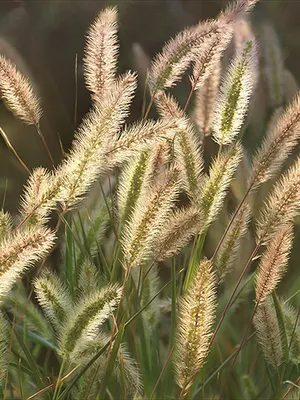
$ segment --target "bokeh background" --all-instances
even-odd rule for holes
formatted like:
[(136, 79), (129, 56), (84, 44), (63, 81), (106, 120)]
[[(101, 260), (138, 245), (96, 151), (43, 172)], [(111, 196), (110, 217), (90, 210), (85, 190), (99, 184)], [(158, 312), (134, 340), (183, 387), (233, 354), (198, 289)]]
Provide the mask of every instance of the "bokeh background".
[[(42, 122), (42, 130), (57, 163), (61, 159), (62, 150), (68, 151), (75, 129), (90, 105), (89, 95), (84, 86), (82, 64), (85, 36), (88, 27), (101, 9), (108, 5), (118, 5), (120, 17), (120, 73), (128, 68), (140, 71), (141, 89), (137, 96), (131, 118), (136, 119), (140, 116), (143, 80), (143, 69), (147, 68), (147, 63), (171, 36), (184, 27), (215, 16), (226, 6), (227, 1), (197, 0), (123, 0), (115, 1), (93, 0), (12, 0), (0, 1), (0, 52), (11, 58), (22, 72), (28, 76), (41, 99), (44, 111)], [(300, 32), (299, 16), (300, 12), (300, 1), (276, 0), (262, 0), (256, 7), (252, 18), (257, 25), (268, 22), (272, 25), (279, 38), (285, 65), (295, 75), (296, 80), (300, 80), (300, 48), (299, 44)], [(17, 151), (30, 168), (41, 165), (50, 167), (47, 156), (40, 140), (33, 128), (25, 126), (14, 118), (2, 101), (0, 107), (0, 125), (4, 130)], [(18, 199), (27, 176), (2, 139), (0, 139), (0, 202), (5, 192), (6, 208), (12, 212), (16, 209)], [(180, 93), (183, 97), (188, 91), (188, 80), (180, 86)]]

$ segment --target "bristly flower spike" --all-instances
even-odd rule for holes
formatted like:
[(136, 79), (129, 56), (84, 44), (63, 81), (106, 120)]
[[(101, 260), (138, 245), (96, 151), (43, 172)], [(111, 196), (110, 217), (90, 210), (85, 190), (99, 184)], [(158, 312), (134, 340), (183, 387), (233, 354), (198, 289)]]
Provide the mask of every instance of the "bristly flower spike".
[(96, 338), (99, 331), (99, 326), (111, 316), (113, 311), (117, 306), (120, 300), (121, 294), (121, 289), (116, 285), (112, 286), (107, 286), (100, 291), (94, 292), (86, 296), (80, 301), (69, 315), (67, 320), (61, 330), (60, 347), (61, 353), (68, 358), (72, 358), (72, 354), (79, 353), (86, 340)]
[(208, 227), (217, 216), (219, 212), (231, 181), (240, 161), (242, 157), (242, 148), (239, 142), (234, 146), (233, 146), (222, 153), (214, 160), (209, 172), (209, 176), (205, 178), (198, 195), (197, 202), (199, 209), (203, 216), (203, 228)]
[(258, 303), (263, 302), (268, 295), (274, 290), (282, 278), (286, 270), (293, 239), (293, 230), (291, 225), (286, 228), (284, 228), (277, 233), (273, 240), (272, 240), (263, 254), (256, 274), (255, 281), (256, 285), (255, 286), (256, 300)]
[(58, 170), (57, 174), (64, 177), (61, 187), (60, 194), (60, 200), (66, 210), (75, 205), (92, 185), (102, 172), (107, 170), (107, 161), (105, 158), (105, 151), (107, 151), (107, 147), (116, 142), (121, 127), (128, 115), (130, 106), (136, 86), (136, 75), (129, 72), (116, 82), (109, 94), (91, 111), (82, 124), (78, 131), (69, 155)]
[(279, 117), (274, 117), (270, 125), (265, 139), (253, 159), (252, 166), (252, 172), (250, 178), (254, 188), (271, 178), (279, 171), (284, 161), (299, 142), (300, 136), (300, 95), (298, 94), (291, 103)]
[(216, 100), (213, 118), (213, 138), (219, 145), (232, 143), (239, 133), (245, 118), (251, 94), (256, 81), (257, 62), (256, 47), (254, 41), (248, 41), (245, 46), (242, 52), (237, 55), (229, 68)]
[(150, 194), (146, 193), (139, 198), (134, 212), (125, 230), (123, 240), (123, 247), (127, 265), (131, 267), (143, 264), (144, 261), (152, 257), (158, 244), (157, 234), (163, 229), (170, 215), (174, 203), (178, 196), (179, 188), (179, 174), (177, 170), (171, 169), (165, 173), (160, 182), (152, 190)]
[(195, 100), (195, 104), (193, 114), (193, 119), (200, 132), (201, 135), (208, 136), (211, 131), (213, 119), (213, 110), (219, 88), (221, 72), (221, 64), (220, 60), (215, 66), (209, 77), (204, 80), (201, 90), (196, 91)]
[(111, 89), (114, 82), (117, 68), (118, 43), (117, 36), (117, 8), (107, 7), (103, 12), (102, 10), (96, 19), (89, 29), (87, 36), (84, 63), (84, 74), (87, 88), (92, 94), (92, 99), (97, 103), (103, 100), (104, 95)]
[(149, 83), (151, 92), (154, 97), (165, 89), (174, 86), (176, 82), (180, 79), (182, 75), (186, 70), (192, 61), (194, 61), (199, 57), (203, 57), (208, 47), (210, 47), (216, 37), (220, 38), (224, 32), (225, 27), (229, 26), (219, 21), (209, 21), (202, 24), (188, 28), (178, 34), (175, 38), (170, 40), (164, 47), (161, 53), (157, 56), (152, 64), (149, 75)]
[(209, 349), (209, 342), (212, 332), (212, 326), (215, 318), (216, 298), (216, 291), (215, 278), (212, 269), (212, 265), (210, 260), (203, 260), (200, 264), (193, 283), (181, 300), (179, 306), (179, 316), (175, 355), (174, 359), (175, 365), (176, 382), (182, 390), (182, 395), (185, 396), (193, 383), (195, 377), (204, 363)]
[(159, 112), (163, 119), (175, 118), (181, 118), (183, 122), (182, 127), (174, 137), (174, 148), (175, 164), (181, 173), (182, 177), (183, 189), (186, 191), (190, 198), (194, 198), (199, 190), (203, 176), (203, 163), (202, 154), (200, 148), (200, 143), (198, 139), (194, 128), (185, 115), (174, 98), (171, 96), (167, 96), (164, 92), (156, 99), (156, 104)]
[(296, 161), (277, 183), (269, 196), (265, 205), (261, 211), (257, 221), (257, 241), (262, 244), (266, 244), (273, 238), (275, 233), (288, 226), (293, 219), (300, 211), (300, 156)]
[(185, 245), (187, 245), (193, 236), (201, 232), (203, 226), (202, 215), (196, 206), (190, 206), (179, 210), (175, 210), (169, 218), (168, 223), (158, 236), (157, 256), (156, 257), (158, 261), (162, 261), (179, 253)]
[(263, 303), (260, 303), (254, 316), (253, 322), (255, 329), (257, 338), (261, 348), (263, 355), (266, 360), (273, 368), (277, 369), (281, 362), (283, 357), (282, 345), (281, 338), (281, 334), (275, 310), (272, 301), (269, 295)]
[(1, 280), (0, 293), (0, 302), (11, 289), (23, 272), (30, 268), (34, 263), (46, 255), (52, 246), (54, 241), (55, 236), (50, 230), (41, 228), (37, 229), (28, 229), (18, 232), (1, 242), (0, 247), (0, 276)]
[(33, 125), (38, 126), (42, 113), (38, 100), (28, 80), (18, 71), (16, 67), (11, 61), (0, 55), (0, 94), (14, 114), (24, 122), (29, 125)]
[(35, 279), (34, 284), (35, 291), (38, 302), (42, 308), (49, 321), (54, 327), (56, 332), (60, 332), (62, 326), (66, 321), (67, 316), (69, 315), (72, 309), (71, 303), (72, 305), (71, 299), (67, 291), (67, 289), (61, 281), (58, 276), (54, 275), (50, 270), (44, 270), (42, 275)]

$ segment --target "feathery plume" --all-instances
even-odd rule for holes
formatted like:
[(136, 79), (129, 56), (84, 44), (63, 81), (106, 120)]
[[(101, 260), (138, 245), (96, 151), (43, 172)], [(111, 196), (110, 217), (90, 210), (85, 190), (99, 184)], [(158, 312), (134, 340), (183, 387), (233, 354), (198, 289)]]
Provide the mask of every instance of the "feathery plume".
[(233, 31), (229, 24), (228, 29), (223, 29), (222, 35), (217, 35), (210, 45), (206, 47), (204, 51), (197, 57), (193, 64), (193, 73), (190, 77), (191, 85), (194, 90), (202, 89), (205, 82), (213, 73), (214, 75), (214, 70), (220, 65), (220, 60), (230, 41), (232, 37)]
[(35, 279), (33, 284), (38, 302), (43, 310), (49, 321), (54, 327), (56, 332), (60, 332), (62, 324), (65, 322), (67, 317), (72, 310), (71, 301), (70, 297), (65, 286), (59, 278), (58, 276), (57, 276), (49, 270), (47, 270), (42, 273), (42, 275)]
[(118, 206), (121, 219), (123, 222), (128, 220), (132, 214), (139, 196), (143, 195), (143, 192), (149, 190), (155, 183), (157, 179), (159, 179), (167, 163), (169, 157), (167, 144), (163, 142), (155, 144), (152, 149), (147, 151), (143, 151), (124, 168), (119, 182), (118, 199)]
[(21, 232), (18, 232), (11, 236), (0, 244), (0, 277), (1, 281), (0, 290), (0, 299), (2, 299), (10, 290), (22, 273), (35, 263), (46, 255), (52, 246), (55, 238), (54, 234), (50, 230), (39, 228), (41, 229), (29, 230), (25, 230)]
[(10, 234), (12, 230), (12, 219), (9, 213), (5, 212), (2, 210), (0, 210), (0, 243), (3, 239), (4, 241)]
[(107, 150), (106, 157), (108, 163), (117, 164), (122, 162), (130, 157), (140, 151), (148, 150), (155, 143), (163, 141), (167, 139), (173, 139), (176, 134), (184, 127), (185, 121), (178, 118), (169, 118), (169, 119), (154, 121), (149, 120), (145, 122), (137, 123), (130, 127), (124, 129), (119, 140), (112, 144), (111, 149)]
[(199, 148), (200, 144), (198, 141), (197, 136), (193, 127), (185, 116), (185, 113), (182, 111), (174, 98), (163, 93), (158, 98), (156, 102), (159, 112), (164, 119), (173, 118), (171, 117), (180, 118), (183, 120), (183, 126), (174, 138), (174, 150), (176, 162), (175, 164), (181, 173), (182, 177), (183, 188), (191, 198), (195, 197), (199, 189), (202, 180), (203, 170), (203, 162), (202, 155)]
[(47, 221), (47, 218), (50, 212), (56, 205), (55, 198), (59, 191), (59, 181), (55, 182), (56, 179), (54, 175), (49, 173), (46, 169), (40, 167), (35, 169), (28, 179), (27, 186), (25, 187), (25, 191), (21, 198), (21, 217), (26, 220), (27, 225), (32, 226), (41, 225)]
[(270, 25), (264, 24), (262, 28), (261, 37), (261, 46), (262, 50), (261, 54), (263, 62), (263, 71), (265, 78), (268, 90), (270, 106), (274, 109), (283, 105), (284, 101), (284, 65), (283, 58), (280, 47), (279, 43), (278, 38), (274, 30)]
[(156, 98), (155, 103), (159, 113), (162, 119), (175, 118), (182, 119), (186, 118), (185, 112), (182, 109), (177, 102), (173, 96), (164, 92), (161, 92)]
[(267, 135), (253, 159), (252, 166), (251, 182), (255, 183), (255, 187), (273, 177), (280, 168), (283, 162), (288, 156), (299, 141), (300, 137), (300, 95), (298, 94), (293, 101), (280, 116), (273, 119), (268, 129)]
[(149, 75), (149, 84), (151, 92), (154, 97), (166, 88), (172, 87), (179, 80), (190, 64), (190, 63), (203, 55), (208, 46), (210, 46), (216, 37), (221, 37), (224, 33), (224, 29), (230, 29), (227, 25), (218, 21), (208, 21), (180, 32), (164, 46), (161, 53), (157, 55), (152, 64)]
[(216, 218), (220, 210), (228, 188), (242, 156), (242, 149), (241, 144), (237, 143), (220, 155), (214, 160), (209, 172), (209, 176), (204, 179), (204, 182), (200, 190), (198, 197), (198, 207), (203, 216), (203, 228), (208, 227), (212, 221)]
[(281, 302), (281, 304), (285, 325), (286, 330), (289, 342), (290, 349), (289, 358), (294, 364), (298, 365), (300, 362), (300, 322), (298, 317), (298, 313), (294, 307), (290, 304), (286, 302)]
[(179, 317), (175, 356), (174, 360), (175, 364), (176, 381), (183, 393), (187, 393), (192, 384), (195, 377), (204, 363), (209, 349), (209, 340), (212, 333), (212, 326), (215, 318), (216, 296), (215, 278), (212, 272), (212, 265), (210, 260), (203, 260), (200, 264), (193, 284), (181, 300), (179, 306)]
[(0, 389), (1, 387), (3, 382), (4, 382), (7, 372), (9, 361), (9, 344), (10, 336), (9, 327), (8, 323), (4, 317), (4, 316), (1, 311), (0, 314)]
[(237, 55), (229, 68), (216, 100), (213, 118), (213, 139), (219, 144), (229, 144), (233, 142), (235, 138), (239, 133), (247, 112), (249, 101), (256, 79), (257, 62), (256, 47), (254, 41), (248, 41), (245, 46), (242, 52)]
[(42, 113), (39, 103), (28, 80), (18, 71), (16, 67), (11, 61), (0, 55), (0, 95), (4, 100), (15, 115), (28, 125), (32, 125), (38, 126)]
[(235, 22), (245, 17), (254, 7), (259, 0), (236, 0), (232, 2), (231, 2), (227, 7), (221, 14), (219, 18), (220, 19), (225, 21), (226, 22)]
[(175, 255), (181, 251), (184, 246), (188, 244), (192, 237), (200, 232), (202, 228), (202, 216), (198, 209), (194, 205), (180, 210), (175, 210), (168, 220), (168, 224), (164, 228), (159, 235), (158, 241), (159, 245), (157, 247), (157, 258), (159, 262)]
[(72, 358), (72, 353), (78, 352), (86, 340), (95, 338), (97, 335), (99, 326), (106, 320), (108, 319), (112, 312), (116, 307), (120, 299), (121, 293), (121, 289), (116, 285), (112, 286), (108, 286), (101, 290), (85, 297), (76, 306), (70, 315), (66, 323), (62, 328), (60, 343), (61, 352), (65, 357)]
[(209, 135), (212, 126), (213, 118), (213, 107), (215, 103), (219, 86), (221, 73), (221, 65), (220, 60), (216, 64), (213, 71), (208, 78), (206, 78), (200, 90), (197, 91), (195, 97), (195, 105), (193, 115), (193, 119), (200, 132), (205, 136)]
[(150, 157), (147, 168), (146, 173), (146, 178), (143, 185), (141, 189), (141, 195), (145, 191), (150, 189), (150, 187), (155, 186), (160, 180), (163, 175), (166, 171), (169, 163), (170, 163), (172, 150), (171, 148), (173, 139), (168, 137), (166, 140), (154, 144), (152, 148), (150, 153)]
[(115, 80), (115, 76), (117, 68), (118, 45), (117, 34), (117, 8), (108, 7), (103, 11), (101, 11), (94, 22), (93, 22), (88, 31), (86, 43), (84, 63), (84, 75), (87, 88), (92, 94), (92, 99), (97, 103), (101, 102), (104, 96), (110, 89)]
[(134, 212), (124, 232), (123, 243), (123, 249), (127, 263), (131, 267), (138, 265), (152, 256), (157, 243), (157, 233), (161, 231), (169, 217), (173, 204), (177, 197), (179, 189), (179, 175), (177, 170), (171, 168), (165, 175), (157, 186), (153, 188), (150, 194), (146, 193), (139, 198)]
[(276, 369), (280, 364), (282, 360), (283, 355), (282, 350), (281, 338), (281, 334), (275, 310), (271, 300), (268, 296), (265, 301), (259, 305), (255, 314), (253, 321), (256, 333), (257, 339), (260, 345), (263, 354), (266, 361), (272, 366)]
[(99, 274), (97, 269), (95, 265), (88, 259), (86, 259), (83, 263), (80, 269), (79, 277), (78, 282), (78, 286), (81, 293), (85, 295), (92, 293), (98, 289), (100, 284)]
[(191, 124), (187, 124), (185, 129), (182, 129), (175, 138), (174, 144), (175, 164), (181, 173), (183, 186), (190, 198), (195, 198), (203, 181), (203, 161), (195, 131)]
[(289, 225), (278, 232), (265, 251), (262, 256), (260, 262), (256, 275), (255, 280), (256, 285), (255, 286), (256, 300), (258, 303), (263, 302), (266, 298), (276, 287), (282, 278), (286, 270), (293, 239), (293, 229), (291, 225)]
[(105, 152), (110, 145), (116, 142), (121, 126), (128, 114), (130, 105), (136, 85), (136, 76), (130, 72), (121, 78), (115, 84), (108, 95), (91, 111), (82, 124), (76, 136), (71, 152), (60, 168), (58, 169), (57, 174), (64, 177), (60, 193), (60, 200), (66, 209), (74, 206), (91, 186), (103, 171), (107, 170)]
[(146, 172), (147, 166), (150, 156), (150, 151), (143, 151), (134, 158), (123, 170), (120, 179), (118, 187), (118, 207), (121, 221), (127, 220), (131, 215), (134, 210), (136, 203), (141, 191)]
[(218, 279), (220, 283), (224, 278), (230, 271), (240, 249), (241, 241), (247, 230), (250, 218), (250, 208), (248, 204), (245, 204), (239, 211), (232, 224), (217, 254), (215, 263), (216, 267), (216, 274)]
[(275, 233), (279, 230), (287, 227), (299, 211), (300, 207), (300, 156), (297, 160), (283, 176), (275, 186), (268, 198), (264, 207), (261, 211), (257, 223), (257, 240), (261, 243), (268, 243)]

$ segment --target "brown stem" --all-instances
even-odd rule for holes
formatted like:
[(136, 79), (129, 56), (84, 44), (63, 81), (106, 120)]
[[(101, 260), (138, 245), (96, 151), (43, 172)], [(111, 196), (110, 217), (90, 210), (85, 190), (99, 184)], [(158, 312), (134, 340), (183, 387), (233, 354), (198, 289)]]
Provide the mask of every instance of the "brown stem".
[(22, 166), (27, 172), (30, 176), (30, 170), (18, 154), (17, 152), (12, 145), (9, 140), (2, 128), (0, 126), (0, 133), (4, 140), (7, 146), (13, 153)]
[(41, 139), (46, 150), (53, 167), (54, 167), (54, 163), (55, 164), (52, 156), (46, 141), (40, 129), (39, 125), (35, 125), (36, 130)]
[(148, 116), (154, 101), (155, 95), (157, 93), (153, 93), (151, 96), (150, 101), (147, 108), (145, 113), (143, 117), (143, 121), (145, 121), (146, 120)]

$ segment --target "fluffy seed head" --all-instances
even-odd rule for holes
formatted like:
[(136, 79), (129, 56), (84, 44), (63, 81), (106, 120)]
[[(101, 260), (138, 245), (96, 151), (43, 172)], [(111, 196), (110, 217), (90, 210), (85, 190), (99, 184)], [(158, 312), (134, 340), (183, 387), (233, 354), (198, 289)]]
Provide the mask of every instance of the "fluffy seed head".
[(198, 195), (198, 204), (201, 214), (202, 212), (204, 223), (204, 227), (208, 227), (212, 221), (216, 218), (220, 210), (228, 188), (239, 163), (242, 157), (242, 147), (238, 142), (236, 145), (231, 147), (215, 159), (210, 169), (208, 178), (206, 177)]
[(268, 198), (266, 203), (259, 216), (257, 223), (257, 240), (261, 243), (268, 243), (277, 231), (287, 227), (294, 217), (298, 214), (300, 206), (300, 158), (295, 162), (292, 166), (283, 176), (275, 186)]
[(286, 270), (293, 239), (293, 231), (292, 226), (289, 226), (281, 230), (277, 233), (273, 240), (272, 240), (263, 254), (255, 277), (256, 286), (255, 290), (257, 302), (263, 302), (268, 295), (274, 290), (282, 278)]
[(273, 177), (278, 171), (294, 147), (299, 143), (300, 135), (300, 95), (298, 94), (293, 101), (280, 116), (275, 115), (268, 129), (267, 135), (258, 151), (253, 159), (252, 166), (251, 182), (253, 182), (255, 187)]
[(93, 100), (97, 103), (101, 102), (106, 93), (110, 90), (113, 83), (114, 83), (117, 66), (118, 47), (117, 32), (117, 9), (109, 7), (100, 12), (96, 19), (90, 27), (87, 36), (84, 63), (84, 74), (87, 88), (91, 92)]
[(11, 236), (0, 244), (0, 277), (1, 281), (0, 290), (0, 299), (2, 299), (11, 289), (21, 275), (25, 271), (37, 261), (46, 255), (52, 246), (54, 241), (55, 236), (50, 230), (41, 228), (32, 230), (27, 229), (21, 232), (18, 232)]
[(149, 79), (150, 90), (154, 96), (166, 88), (171, 87), (179, 80), (191, 62), (202, 55), (217, 35), (219, 38), (223, 30), (219, 28), (225, 25), (216, 21), (210, 21), (187, 29), (179, 33), (175, 38), (170, 40), (164, 47), (162, 51), (155, 59), (150, 70)]
[(60, 196), (60, 200), (66, 209), (75, 205), (92, 185), (102, 172), (107, 170), (109, 166), (105, 156), (107, 150), (115, 144), (122, 124), (127, 116), (136, 85), (136, 76), (129, 72), (118, 80), (108, 95), (99, 103), (94, 108), (85, 119), (78, 131), (71, 150), (70, 154), (59, 169), (57, 174), (64, 177), (61, 187)]
[(3, 240), (5, 240), (11, 232), (12, 230), (12, 219), (9, 213), (5, 212), (2, 210), (0, 210), (0, 242)]
[(256, 79), (257, 62), (256, 47), (254, 41), (248, 41), (241, 53), (237, 54), (233, 62), (229, 68), (216, 100), (213, 118), (213, 139), (219, 144), (231, 144), (238, 134), (244, 121), (250, 98)]
[(210, 133), (212, 125), (213, 119), (213, 107), (215, 103), (220, 81), (221, 69), (220, 60), (215, 66), (209, 77), (205, 79), (200, 90), (197, 91), (195, 97), (195, 105), (193, 114), (193, 118), (200, 132), (206, 136)]
[(253, 320), (257, 338), (263, 353), (265, 359), (269, 364), (275, 368), (278, 368), (282, 360), (283, 355), (282, 350), (281, 338), (281, 334), (277, 319), (275, 310), (271, 300), (268, 296), (265, 301), (258, 306), (256, 313)]
[(183, 119), (183, 127), (178, 132), (174, 138), (174, 148), (175, 164), (181, 173), (182, 176), (183, 188), (192, 199), (199, 190), (201, 184), (203, 173), (203, 161), (199, 142), (195, 131), (192, 125), (185, 116), (184, 112), (180, 108), (175, 99), (162, 93), (157, 100), (156, 104), (161, 115), (165, 119), (172, 118), (174, 117)]
[(62, 333), (60, 343), (61, 352), (64, 356), (72, 358), (72, 353), (78, 352), (86, 340), (95, 338), (97, 335), (99, 326), (106, 320), (108, 319), (112, 312), (116, 307), (120, 299), (121, 293), (121, 289), (117, 285), (113, 286), (108, 286), (101, 290), (85, 297), (76, 306), (70, 315), (65, 325), (62, 329)]
[(254, 7), (259, 0), (236, 0), (231, 2), (224, 12), (222, 12), (219, 18), (225, 21), (226, 22), (235, 22), (240, 19), (245, 18), (245, 17)]
[(208, 352), (209, 342), (212, 332), (212, 326), (215, 318), (216, 296), (216, 290), (214, 274), (212, 272), (212, 266), (210, 260), (203, 260), (200, 264), (193, 283), (181, 300), (179, 306), (179, 313), (178, 328), (174, 361), (175, 363), (176, 382), (183, 391), (187, 391), (192, 384), (194, 378), (204, 363)]
[(30, 176), (21, 199), (21, 217), (26, 220), (27, 225), (33, 226), (37, 225), (41, 225), (46, 222), (49, 214), (56, 204), (55, 199), (56, 194), (59, 192), (59, 182), (56, 182), (54, 175), (49, 173), (45, 168), (36, 168)]
[(38, 302), (39, 303), (48, 319), (55, 328), (56, 332), (60, 332), (61, 326), (65, 322), (67, 317), (72, 309), (71, 304), (71, 300), (66, 288), (57, 276), (53, 274), (50, 270), (45, 270), (42, 275), (35, 279), (34, 284), (35, 291)]
[(176, 199), (178, 195), (179, 187), (179, 175), (177, 170), (168, 170), (158, 185), (152, 189), (151, 193), (146, 193), (138, 199), (135, 210), (124, 232), (123, 245), (124, 252), (126, 259), (128, 265), (133, 266), (139, 265), (152, 256), (156, 246), (158, 233), (161, 232), (167, 222)]
[(201, 231), (202, 227), (202, 216), (197, 207), (191, 206), (183, 209), (174, 211), (170, 217), (167, 224), (161, 232), (158, 239), (157, 256), (158, 261), (161, 261), (170, 257), (171, 257), (180, 252), (183, 247), (188, 244), (192, 237)]
[(171, 118), (167, 119), (154, 121), (149, 120), (145, 122), (137, 123), (130, 127), (124, 129), (119, 140), (113, 145), (111, 149), (107, 151), (106, 156), (107, 160), (117, 164), (123, 162), (131, 157), (138, 152), (150, 149), (154, 143), (160, 142), (164, 142), (169, 139), (173, 140), (174, 136), (185, 126), (185, 122), (183, 119), (175, 118)]
[(38, 101), (28, 80), (18, 71), (16, 67), (11, 61), (0, 55), (0, 95), (4, 100), (15, 115), (28, 125), (38, 125), (42, 112)]
[(225, 27), (220, 28), (220, 35), (216, 35), (213, 41), (209, 45), (205, 46), (204, 51), (199, 54), (195, 60), (193, 67), (193, 73), (190, 79), (193, 90), (202, 90), (205, 83), (210, 76), (215, 73), (215, 69), (217, 69), (220, 63), (220, 60), (230, 41), (232, 37), (233, 31), (231, 24), (223, 26)]

